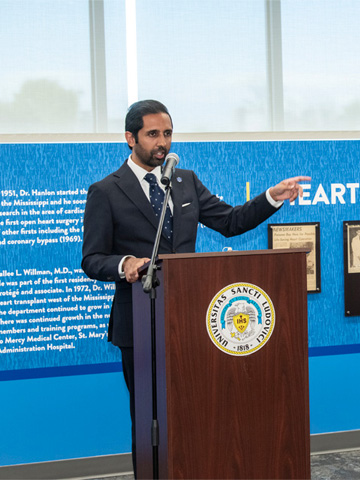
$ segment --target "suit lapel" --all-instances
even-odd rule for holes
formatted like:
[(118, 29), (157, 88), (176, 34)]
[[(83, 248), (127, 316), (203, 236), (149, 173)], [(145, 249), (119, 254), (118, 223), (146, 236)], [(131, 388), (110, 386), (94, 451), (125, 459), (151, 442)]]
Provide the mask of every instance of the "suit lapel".
[(148, 221), (156, 228), (158, 223), (157, 219), (149, 201), (146, 196), (139, 182), (134, 174), (125, 162), (120, 168), (119, 170), (114, 173), (115, 178), (116, 176), (115, 182), (120, 189), (126, 194), (129, 199), (139, 210)]
[[(158, 220), (149, 201), (146, 196), (138, 180), (126, 162), (114, 174), (115, 178), (115, 182), (120, 189), (124, 192), (132, 203), (136, 206), (146, 219), (148, 221), (157, 229), (158, 225)], [(171, 195), (174, 207), (173, 212), (173, 245), (176, 245), (177, 236), (180, 232), (181, 222), (181, 216), (183, 193), (183, 187), (182, 178), (175, 173), (173, 178)], [(166, 241), (168, 241), (167, 237), (163, 234)]]

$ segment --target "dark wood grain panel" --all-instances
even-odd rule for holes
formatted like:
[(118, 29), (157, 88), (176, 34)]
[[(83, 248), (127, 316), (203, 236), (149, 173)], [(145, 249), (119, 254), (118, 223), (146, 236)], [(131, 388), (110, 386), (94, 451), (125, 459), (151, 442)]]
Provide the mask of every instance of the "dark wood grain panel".
[[(285, 255), (257, 254), (245, 255), (194, 256), (190, 258), (165, 258), (162, 267), (163, 309), (164, 320), (159, 322), (159, 338), (164, 340), (158, 356), (162, 374), (160, 393), (162, 433), (161, 460), (167, 467), (162, 469), (163, 478), (310, 478), (307, 343), (307, 331), (305, 255), (299, 252)], [(267, 344), (252, 355), (240, 357), (228, 355), (214, 346), (206, 332), (206, 311), (214, 295), (227, 285), (242, 282), (252, 283), (263, 289), (272, 299), (276, 314), (275, 330)]]

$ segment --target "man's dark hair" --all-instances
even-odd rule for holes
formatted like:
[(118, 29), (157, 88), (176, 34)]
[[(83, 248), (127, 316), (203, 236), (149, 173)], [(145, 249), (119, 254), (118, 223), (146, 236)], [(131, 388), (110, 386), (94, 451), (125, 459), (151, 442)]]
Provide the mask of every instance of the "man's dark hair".
[(161, 102), (154, 100), (143, 100), (135, 103), (130, 106), (127, 113), (125, 121), (125, 131), (128, 131), (132, 133), (134, 137), (136, 142), (138, 141), (138, 133), (143, 127), (143, 117), (150, 114), (165, 113), (170, 117), (171, 124), (172, 124), (172, 120), (167, 108)]

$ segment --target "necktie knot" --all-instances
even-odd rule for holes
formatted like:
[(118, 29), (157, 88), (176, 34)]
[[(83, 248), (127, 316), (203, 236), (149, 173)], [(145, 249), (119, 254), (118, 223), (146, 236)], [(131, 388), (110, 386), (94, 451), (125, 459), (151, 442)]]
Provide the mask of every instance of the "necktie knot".
[(151, 173), (147, 173), (144, 178), (150, 185), (158, 185), (157, 182), (156, 177), (155, 175)]

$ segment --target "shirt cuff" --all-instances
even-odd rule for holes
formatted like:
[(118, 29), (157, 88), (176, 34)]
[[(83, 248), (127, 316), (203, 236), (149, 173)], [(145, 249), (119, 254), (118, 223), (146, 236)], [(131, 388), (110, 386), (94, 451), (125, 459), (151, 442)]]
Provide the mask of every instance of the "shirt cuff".
[(120, 278), (121, 279), (125, 279), (125, 273), (123, 271), (123, 264), (126, 259), (131, 258), (136, 258), (132, 255), (128, 255), (123, 257), (118, 266), (118, 271)]
[(270, 192), (270, 188), (266, 190), (266, 197), (268, 201), (272, 206), (276, 208), (280, 208), (283, 204), (285, 202), (281, 201), (275, 201), (271, 196), (269, 190)]

